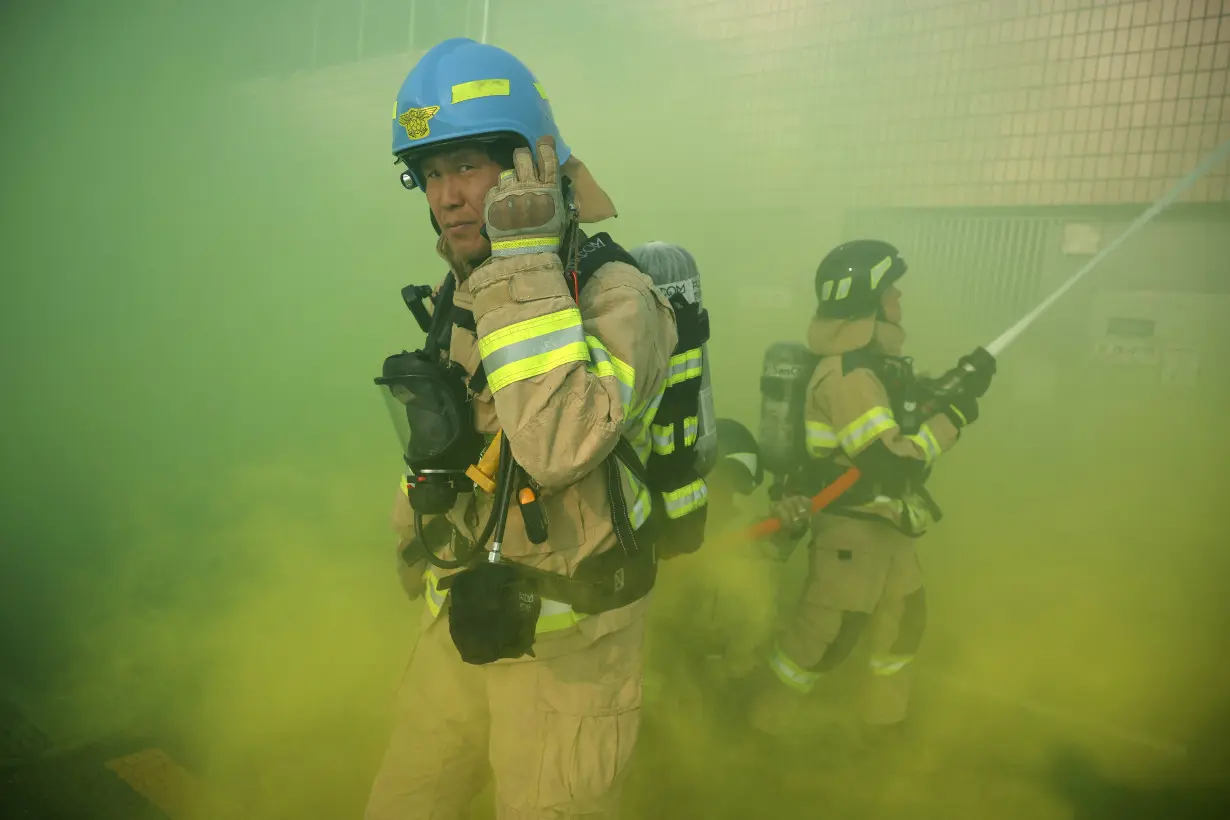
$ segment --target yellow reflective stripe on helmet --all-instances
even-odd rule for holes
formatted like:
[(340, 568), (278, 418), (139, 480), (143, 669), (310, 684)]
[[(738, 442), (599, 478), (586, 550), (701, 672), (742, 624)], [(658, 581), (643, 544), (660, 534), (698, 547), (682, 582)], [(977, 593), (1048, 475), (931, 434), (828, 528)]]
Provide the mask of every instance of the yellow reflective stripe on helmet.
[(510, 92), (510, 81), (506, 79), (486, 79), (472, 81), (455, 85), (451, 89), (451, 103), (456, 104), (475, 99), (496, 96), (508, 96)]
[(891, 269), (893, 260), (892, 257), (886, 257), (871, 269), (870, 274), (870, 283), (872, 290), (876, 289), (883, 276)]
[(596, 336), (588, 335), (584, 337), (589, 347), (591, 363), (590, 371), (599, 377), (613, 377), (618, 381), (621, 398), (625, 415), (628, 415), (634, 402), (635, 370), (629, 365), (610, 353), (609, 349)]
[(809, 455), (817, 457), (826, 455), (838, 446), (838, 436), (831, 426), (820, 422), (809, 421), (805, 423), (805, 435), (806, 445)]
[(700, 347), (671, 356), (670, 365), (664, 387), (670, 387), (690, 378), (699, 377), (702, 372), (702, 355)]
[(770, 668), (781, 682), (792, 689), (803, 694), (809, 693), (813, 689), (820, 677), (818, 673), (804, 669), (787, 656), (776, 644), (769, 660)]
[(684, 419), (684, 442), (685, 446), (691, 446), (695, 444), (698, 436), (699, 420), (695, 415)]
[(575, 307), (509, 325), (480, 338), (479, 347), (490, 386), (493, 393), (513, 383), (545, 373), (561, 365), (577, 361), (589, 361), (589, 351), (585, 342), (580, 313)]
[(886, 655), (873, 655), (870, 660), (870, 668), (873, 675), (881, 677), (887, 677), (892, 676), (900, 672), (914, 660), (915, 655), (900, 655), (886, 654)]
[(542, 99), (549, 101), (548, 97), (542, 84), (538, 82), (533, 82), (534, 87)]
[(872, 408), (856, 419), (840, 431), (838, 435), (842, 446), (849, 455), (853, 456), (858, 454), (883, 433), (895, 427), (896, 423), (891, 411), (887, 408), (877, 406)]
[(667, 425), (651, 425), (652, 445), (653, 452), (660, 455), (668, 455), (674, 452), (675, 447), (674, 440), (674, 424)]
[(697, 480), (687, 484), (680, 488), (662, 493), (665, 503), (665, 507), (668, 517), (675, 519), (701, 508), (707, 503), (707, 486), (703, 480)]
[(440, 590), (438, 586), (439, 581), (429, 567), (424, 573), (423, 578), (425, 585), (425, 597), (428, 608), (433, 618), (438, 617), (447, 597), (447, 590)]
[(905, 437), (917, 444), (924, 453), (925, 461), (928, 465), (941, 454), (941, 447), (928, 425), (923, 424), (918, 434)]

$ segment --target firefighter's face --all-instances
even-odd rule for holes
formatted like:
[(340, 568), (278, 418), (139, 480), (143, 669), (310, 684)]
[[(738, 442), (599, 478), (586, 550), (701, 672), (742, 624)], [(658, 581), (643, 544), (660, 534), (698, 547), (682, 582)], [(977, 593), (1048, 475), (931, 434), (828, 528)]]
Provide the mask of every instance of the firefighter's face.
[(484, 202), (487, 192), (497, 185), (502, 168), (488, 154), (482, 146), (460, 146), (454, 150), (433, 155), (423, 161), (422, 174), (429, 206), (455, 259), (473, 264), (483, 261), (490, 255), (490, 243), (482, 234)]
[(891, 324), (902, 325), (901, 293), (895, 286), (891, 286), (884, 291), (881, 299), (882, 311), (884, 319)]

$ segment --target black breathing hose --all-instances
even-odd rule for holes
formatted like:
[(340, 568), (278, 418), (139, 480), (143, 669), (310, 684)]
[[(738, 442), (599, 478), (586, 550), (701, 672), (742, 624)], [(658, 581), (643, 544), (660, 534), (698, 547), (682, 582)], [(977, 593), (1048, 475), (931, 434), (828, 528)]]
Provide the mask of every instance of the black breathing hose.
[(498, 541), (502, 540), (505, 522), (508, 512), (513, 491), (514, 464), (510, 445), (506, 436), (501, 436), (500, 464), (495, 503), (482, 532), (477, 541), (473, 543), (463, 556), (459, 555), (455, 560), (444, 559), (436, 555), (424, 535), (421, 513), (415, 512), (414, 517), (415, 534), (422, 545), (429, 563), (441, 569), (462, 569), (472, 564), (477, 554), (481, 552), (494, 533)]

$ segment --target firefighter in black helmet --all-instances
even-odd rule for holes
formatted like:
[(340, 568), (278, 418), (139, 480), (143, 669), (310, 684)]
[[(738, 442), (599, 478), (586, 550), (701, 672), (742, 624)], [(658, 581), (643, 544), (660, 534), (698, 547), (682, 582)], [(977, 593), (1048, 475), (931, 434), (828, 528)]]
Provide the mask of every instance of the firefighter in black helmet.
[(959, 391), (934, 395), (901, 353), (905, 337), (898, 284), (908, 267), (895, 246), (879, 240), (858, 240), (839, 245), (822, 260), (814, 280), (818, 307), (808, 331), (808, 348), (818, 358), (801, 395), (802, 433), (807, 457), (785, 483), (786, 499), (813, 496), (853, 465), (862, 477), (832, 505), (811, 518), (810, 574), (797, 608), (777, 636), (765, 676), (775, 678), (759, 692), (752, 710), (753, 725), (774, 735), (797, 725), (798, 696), (809, 692), (823, 674), (844, 660), (869, 628), (871, 641), (870, 682), (860, 716), (865, 727), (898, 725), (906, 716), (911, 663), (924, 631), (926, 613), (923, 581), (914, 543), (941, 514), (924, 485), (936, 458), (953, 447), (964, 428), (978, 420), (978, 399), (988, 388), (995, 364), (989, 356), (968, 362), (971, 372)]

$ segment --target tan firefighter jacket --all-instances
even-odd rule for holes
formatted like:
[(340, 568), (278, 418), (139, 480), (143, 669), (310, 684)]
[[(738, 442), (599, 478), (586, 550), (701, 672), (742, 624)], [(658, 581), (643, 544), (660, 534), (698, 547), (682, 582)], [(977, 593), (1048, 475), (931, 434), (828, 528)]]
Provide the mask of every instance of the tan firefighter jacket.
[[(809, 383), (805, 414), (807, 452), (812, 459), (831, 460), (843, 468), (854, 464), (853, 459), (878, 440), (894, 455), (919, 460), (929, 465), (956, 443), (959, 431), (943, 413), (927, 418), (916, 435), (905, 435), (897, 424), (885, 386), (868, 368), (855, 368), (843, 373), (843, 355), (870, 345), (875, 351), (898, 356), (905, 336), (900, 327), (870, 318), (851, 320), (823, 319), (816, 317), (809, 328), (809, 348), (821, 358)], [(849, 492), (857, 498), (871, 490), (869, 502), (845, 508), (852, 512), (883, 518), (896, 526), (921, 534), (931, 522), (928, 506), (917, 492), (908, 492), (902, 497), (892, 498), (863, 483), (869, 479), (863, 478)]]
[[(517, 506), (510, 509), (502, 550), (505, 558), (550, 572), (571, 574), (581, 560), (616, 545), (605, 469), (599, 469), (621, 436), (627, 437), (645, 464), (651, 448), (650, 426), (664, 390), (677, 337), (672, 308), (646, 275), (619, 260), (603, 264), (575, 299), (557, 254), (531, 254), (487, 260), (456, 286), (454, 305), (473, 313), (477, 334), (454, 324), (449, 354), (472, 377), (481, 361), (488, 383), (472, 400), (474, 423), (489, 438), (502, 428), (517, 462), (537, 482), (549, 525), (548, 541), (538, 546), (529, 542)], [(491, 496), (478, 490), (460, 497), (449, 518), (460, 532), (471, 538), (480, 532), (494, 502)], [(651, 509), (651, 494), (620, 464), (624, 496), (634, 530), (645, 524)], [(544, 600), (538, 628), (539, 633), (570, 627), (582, 618), (561, 602)], [(405, 491), (399, 493), (392, 519), (400, 537), (399, 552), (414, 537), (412, 512)], [(438, 616), (447, 594), (437, 584), (449, 571), (432, 567), (424, 575), (428, 608)], [(631, 618), (646, 603), (644, 599), (615, 612)], [(452, 558), (451, 548), (437, 553)]]

